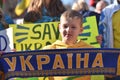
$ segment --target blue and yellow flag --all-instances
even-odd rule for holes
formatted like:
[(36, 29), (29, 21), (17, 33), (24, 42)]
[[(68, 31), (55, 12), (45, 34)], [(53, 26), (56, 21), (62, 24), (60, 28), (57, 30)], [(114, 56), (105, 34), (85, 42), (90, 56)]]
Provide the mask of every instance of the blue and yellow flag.
[(30, 3), (30, 0), (19, 0), (17, 6), (16, 5), (15, 11), (16, 15), (20, 16), (28, 7)]

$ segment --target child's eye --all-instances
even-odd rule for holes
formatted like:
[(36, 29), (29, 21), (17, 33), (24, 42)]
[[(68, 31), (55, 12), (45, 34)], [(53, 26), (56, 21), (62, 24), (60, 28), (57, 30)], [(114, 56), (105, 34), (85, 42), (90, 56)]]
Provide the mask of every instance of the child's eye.
[(64, 28), (67, 28), (69, 26), (65, 25), (64, 24)]
[(72, 26), (73, 29), (77, 27), (73, 26)]

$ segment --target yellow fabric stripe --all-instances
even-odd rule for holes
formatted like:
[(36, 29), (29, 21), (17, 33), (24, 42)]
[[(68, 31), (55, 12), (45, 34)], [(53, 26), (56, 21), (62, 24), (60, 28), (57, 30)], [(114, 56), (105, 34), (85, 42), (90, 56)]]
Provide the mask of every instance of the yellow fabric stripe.
[(104, 75), (91, 75), (91, 80), (105, 80), (104, 77)]

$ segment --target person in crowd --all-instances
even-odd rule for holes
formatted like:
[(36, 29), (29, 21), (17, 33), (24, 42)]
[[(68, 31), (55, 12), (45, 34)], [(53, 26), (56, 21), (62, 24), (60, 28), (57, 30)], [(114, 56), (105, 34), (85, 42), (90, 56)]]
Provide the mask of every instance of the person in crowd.
[(88, 4), (84, 1), (86, 0), (78, 0), (74, 2), (72, 6), (72, 9), (77, 11), (81, 14), (82, 14), (84, 18), (88, 17), (89, 16), (96, 16), (97, 24), (99, 23), (99, 16), (101, 16), (97, 13), (93, 11), (89, 10)]
[(120, 36), (119, 38), (120, 32), (119, 30), (120, 26), (120, 21), (119, 23), (120, 19), (120, 0), (115, 0), (113, 4), (111, 4), (103, 9), (102, 13), (101, 13), (100, 17), (99, 30), (101, 35), (102, 33), (103, 38), (102, 45), (104, 48), (120, 48)]
[(31, 2), (28, 8), (27, 13), (24, 17), (24, 22), (27, 22), (25, 23), (30, 22), (37, 23), (48, 22), (59, 21), (60, 19), (61, 14), (66, 10), (61, 0), (51, 0), (53, 1), (49, 0), (31, 0)]
[(0, 30), (3, 30), (9, 27), (9, 25), (5, 22), (4, 13), (3, 15), (3, 11), (0, 7)]
[[(103, 9), (101, 14), (100, 16), (99, 31), (101, 32), (100, 35), (101, 33), (103, 37), (102, 46), (105, 48), (120, 48), (120, 36), (119, 38), (120, 32), (119, 30), (120, 26), (120, 0), (115, 0), (113, 4), (111, 4)], [(111, 76), (106, 76), (106, 80), (120, 80), (120, 76), (113, 76), (115, 77)]]
[(101, 14), (101, 12), (105, 7), (109, 5), (109, 3), (108, 2), (104, 0), (101, 0), (97, 2), (96, 6), (94, 11), (99, 14)]
[[(81, 40), (79, 40), (77, 39), (78, 35), (82, 33), (83, 29), (83, 18), (81, 14), (78, 14), (80, 13), (74, 10), (68, 10), (66, 11), (61, 15), (59, 27), (59, 31), (61, 35), (62, 39), (63, 40), (58, 40), (52, 44), (50, 45), (48, 45), (43, 48), (44, 50), (47, 49), (58, 49), (73, 48), (92, 48), (94, 47), (90, 45)], [(65, 77), (61, 76), (62, 77), (58, 76), (52, 78), (55, 78), (52, 80), (75, 80), (73, 79), (78, 80), (84, 80), (82, 79), (86, 80), (90, 80), (91, 77), (88, 75), (87, 75), (83, 77), (82, 76), (74, 77), (75, 76), (70, 77), (72, 76), (68, 77), (64, 76)]]

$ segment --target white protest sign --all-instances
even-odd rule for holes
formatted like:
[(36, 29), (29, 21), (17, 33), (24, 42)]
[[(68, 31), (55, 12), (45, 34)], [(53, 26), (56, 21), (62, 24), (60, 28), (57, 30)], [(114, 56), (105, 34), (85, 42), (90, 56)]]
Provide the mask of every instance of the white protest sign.
[(14, 48), (13, 43), (13, 28), (7, 28), (9, 29), (1, 30), (0, 33), (0, 51), (4, 51), (7, 52), (12, 51), (10, 50)]

